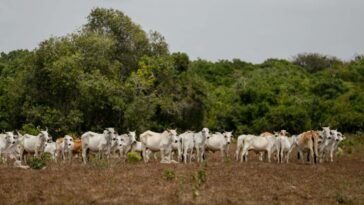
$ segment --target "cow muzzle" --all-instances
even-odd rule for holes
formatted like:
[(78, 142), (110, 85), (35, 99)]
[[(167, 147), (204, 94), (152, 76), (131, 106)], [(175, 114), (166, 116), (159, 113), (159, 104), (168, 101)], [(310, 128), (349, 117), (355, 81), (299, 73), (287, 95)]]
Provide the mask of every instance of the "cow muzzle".
[(230, 144), (230, 142), (227, 142), (227, 144)]

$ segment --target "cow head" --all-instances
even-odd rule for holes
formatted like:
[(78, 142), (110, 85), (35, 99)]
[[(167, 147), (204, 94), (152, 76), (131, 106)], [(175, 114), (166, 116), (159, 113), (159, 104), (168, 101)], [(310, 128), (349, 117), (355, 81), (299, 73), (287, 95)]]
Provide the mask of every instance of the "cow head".
[(333, 141), (334, 139), (336, 142), (340, 142), (345, 139), (344, 138), (344, 137), (341, 132), (339, 132), (336, 130), (331, 130), (331, 133), (333, 137)]
[(129, 139), (130, 137), (131, 143), (132, 144), (136, 142), (136, 131), (129, 131), (128, 134)]
[(106, 138), (112, 142), (116, 142), (117, 139), (116, 138), (117, 134), (114, 128), (106, 128), (104, 131), (104, 136), (105, 134)]
[(232, 135), (233, 131), (229, 132), (226, 132), (226, 130), (223, 134), (223, 135), (226, 140), (227, 144), (230, 144), (231, 142)]
[(167, 131), (169, 136), (171, 136), (174, 143), (178, 143), (177, 131), (176, 130), (178, 129), (168, 129)]
[(283, 136), (288, 136), (289, 134), (286, 130), (282, 130), (278, 133)]
[(71, 149), (73, 145), (74, 141), (73, 143), (73, 138), (71, 136), (67, 135), (65, 135), (64, 140), (64, 148), (69, 149)]
[(203, 133), (201, 134), (207, 138), (209, 138), (210, 137), (209, 130), (208, 128), (203, 128), (201, 132)]
[(126, 144), (123, 137), (120, 135), (119, 134), (116, 138), (116, 145), (119, 149), (123, 147), (124, 146), (126, 146)]
[(47, 130), (41, 131), (40, 130), (40, 134), (37, 136), (41, 136), (39, 137), (43, 140), (42, 141), (46, 142), (50, 142), (52, 141), (52, 137), (48, 134), (48, 128), (45, 129)]
[(334, 134), (330, 129), (329, 127), (322, 127), (322, 132), (320, 132), (320, 136), (322, 137), (322, 142), (324, 142), (324, 145), (327, 146), (333, 138), (333, 134)]
[(18, 136), (15, 134), (13, 133), (15, 132), (8, 132), (4, 133), (6, 134), (6, 141), (10, 144), (15, 144), (17, 140)]

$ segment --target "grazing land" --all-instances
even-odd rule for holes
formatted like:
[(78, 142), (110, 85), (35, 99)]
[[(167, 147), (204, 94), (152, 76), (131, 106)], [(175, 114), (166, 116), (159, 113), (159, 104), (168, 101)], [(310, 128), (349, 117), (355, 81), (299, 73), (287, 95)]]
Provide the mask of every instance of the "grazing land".
[(157, 161), (153, 161), (147, 164), (140, 162), (132, 164), (113, 159), (108, 164), (100, 162), (85, 166), (76, 159), (70, 164), (62, 162), (58, 163), (50, 163), (44, 170), (25, 170), (13, 168), (5, 164), (0, 165), (0, 198), (1, 204), (364, 204), (364, 156), (362, 147), (347, 145), (343, 154), (332, 163), (326, 163), (315, 165), (303, 164), (295, 158), (295, 151), (291, 156), (291, 164), (281, 164), (262, 162), (252, 152), (248, 163), (238, 163), (233, 158), (235, 147), (234, 143), (230, 148), (230, 158), (226, 158), (223, 163), (220, 158), (220, 153), (211, 154), (207, 163), (200, 165), (196, 163), (188, 164), (161, 164)]

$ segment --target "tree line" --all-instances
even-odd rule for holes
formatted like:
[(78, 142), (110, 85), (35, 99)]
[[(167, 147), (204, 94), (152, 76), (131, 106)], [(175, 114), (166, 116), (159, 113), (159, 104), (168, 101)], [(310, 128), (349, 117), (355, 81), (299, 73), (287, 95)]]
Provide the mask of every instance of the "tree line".
[(111, 9), (95, 8), (90, 13), (85, 24), (76, 32), (60, 37), (53, 37), (43, 41), (33, 50), (16, 50), (0, 54), (0, 128), (4, 130), (20, 129), (30, 133), (36, 132), (38, 126), (51, 128), (53, 135), (73, 134), (76, 136), (87, 130), (100, 131), (107, 127), (116, 127), (119, 131), (134, 130), (140, 132), (149, 129), (160, 131), (166, 128), (176, 128), (180, 130), (199, 130), (206, 126), (213, 130), (232, 130), (236, 133), (256, 133), (284, 129), (292, 133), (297, 133), (310, 129), (317, 129), (322, 126), (328, 126), (352, 133), (364, 131), (364, 57), (358, 56), (347, 62), (334, 57), (313, 53), (299, 54), (290, 60), (278, 59), (269, 59), (260, 64), (254, 64), (237, 59), (213, 62), (201, 59), (191, 61), (186, 53), (170, 53), (166, 39), (158, 32), (146, 32), (121, 11)]

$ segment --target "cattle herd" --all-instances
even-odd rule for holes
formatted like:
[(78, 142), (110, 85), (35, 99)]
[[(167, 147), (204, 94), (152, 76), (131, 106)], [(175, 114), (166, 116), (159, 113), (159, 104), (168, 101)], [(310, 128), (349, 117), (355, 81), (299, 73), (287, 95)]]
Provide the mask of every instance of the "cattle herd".
[[(42, 131), (36, 136), (28, 134), (23, 135), (16, 131), (11, 132), (7, 132), (0, 134), (0, 157), (4, 160), (11, 159), (15, 159), (14, 165), (21, 167), (27, 167), (22, 164), (26, 159), (28, 155), (38, 156), (43, 152), (51, 154), (53, 160), (70, 160), (74, 157), (82, 158), (83, 163), (87, 164), (89, 157), (91, 153), (96, 155), (96, 157), (109, 159), (111, 157), (126, 159), (129, 152), (138, 152), (146, 163), (149, 161), (152, 156), (157, 159), (160, 154), (160, 163), (172, 163), (179, 162), (190, 163), (193, 161), (201, 162), (208, 157), (208, 153), (217, 151), (221, 153), (221, 160), (224, 160), (227, 155), (233, 132), (221, 132), (210, 133), (209, 128), (204, 128), (199, 132), (186, 131), (178, 136), (176, 130), (167, 130), (161, 133), (154, 132), (149, 130), (139, 135), (139, 139), (137, 140), (136, 132), (130, 131), (126, 134), (119, 135), (114, 128), (106, 128), (103, 133), (87, 132), (80, 137), (75, 139), (68, 135), (58, 139), (54, 142), (48, 133), (48, 129)], [(237, 137), (237, 143), (235, 155), (235, 160), (243, 162), (248, 160), (249, 151), (255, 152), (261, 161), (265, 159), (270, 163), (273, 155), (278, 163), (289, 162), (290, 154), (293, 149), (297, 150), (298, 154), (303, 162), (306, 158), (311, 163), (327, 161), (332, 161), (339, 144), (345, 137), (339, 132), (323, 126), (322, 130), (316, 131), (313, 130), (304, 132), (298, 135), (291, 135), (284, 130), (272, 133), (264, 132), (258, 136), (254, 135), (241, 135)], [(173, 159), (176, 154), (176, 160)]]

